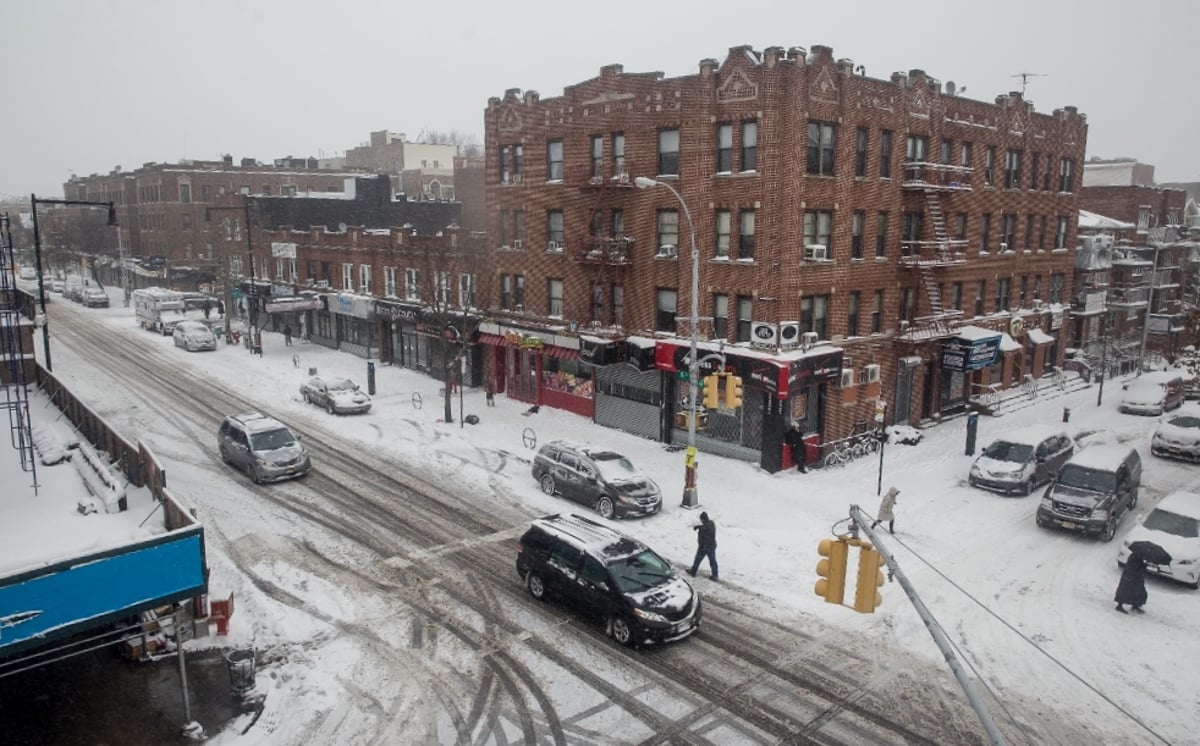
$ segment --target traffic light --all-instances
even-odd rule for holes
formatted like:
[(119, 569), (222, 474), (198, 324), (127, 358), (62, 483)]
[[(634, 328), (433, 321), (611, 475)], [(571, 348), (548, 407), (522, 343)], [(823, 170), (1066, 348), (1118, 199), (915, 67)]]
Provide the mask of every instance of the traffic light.
[(712, 374), (704, 377), (703, 382), (703, 403), (706, 408), (715, 409), (719, 407), (720, 398), (719, 375)]
[(882, 603), (882, 598), (877, 589), (884, 584), (885, 578), (881, 568), (884, 561), (881, 553), (868, 544), (864, 544), (860, 552), (858, 572), (855, 594), (854, 609), (862, 613), (872, 613)]
[(817, 572), (820, 577), (815, 584), (815, 593), (829, 603), (842, 604), (844, 599), (849, 544), (844, 539), (824, 539), (819, 543), (818, 552), (823, 558), (818, 561)]
[(728, 375), (726, 382), (726, 389), (725, 393), (726, 407), (729, 409), (736, 409), (742, 406), (742, 380), (739, 376), (733, 375)]

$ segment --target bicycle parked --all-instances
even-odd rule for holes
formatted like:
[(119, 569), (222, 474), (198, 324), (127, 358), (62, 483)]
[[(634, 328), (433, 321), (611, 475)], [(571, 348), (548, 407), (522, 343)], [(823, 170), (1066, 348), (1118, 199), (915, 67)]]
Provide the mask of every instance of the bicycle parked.
[(877, 453), (881, 446), (881, 431), (865, 421), (860, 421), (855, 424), (850, 435), (845, 438), (834, 441), (829, 444), (830, 449), (822, 461), (823, 466), (830, 467), (842, 466), (857, 458), (873, 453)]

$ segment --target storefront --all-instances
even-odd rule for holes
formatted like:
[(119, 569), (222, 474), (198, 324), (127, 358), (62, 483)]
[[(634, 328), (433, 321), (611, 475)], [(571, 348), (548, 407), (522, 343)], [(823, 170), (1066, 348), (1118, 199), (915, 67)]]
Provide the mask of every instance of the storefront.
[(599, 424), (635, 434), (658, 441), (664, 441), (668, 437), (664, 415), (663, 375), (655, 368), (654, 359), (656, 341), (651, 338), (630, 336), (623, 340), (593, 343), (585, 336), (582, 341), (580, 359), (592, 363), (596, 389), (595, 400), (595, 421)]
[(478, 342), (489, 350), (493, 383), (496, 392), (530, 404), (567, 410), (590, 418), (594, 417), (594, 391), (593, 366), (580, 360), (580, 336), (562, 332), (525, 329), (489, 322), (479, 324), (480, 332)]
[(375, 298), (371, 296), (343, 292), (324, 295), (332, 328), (322, 328), (323, 333), (332, 333), (337, 349), (369, 359), (379, 351), (379, 343), (377, 319), (375, 312)]
[(290, 329), (294, 337), (301, 339), (308, 339), (309, 318), (312, 312), (318, 311), (324, 308), (321, 298), (314, 295), (307, 295), (286, 297), (281, 294), (277, 294), (263, 306), (270, 321), (262, 321), (262, 328), (282, 332), (286, 329)]
[(431, 364), (429, 338), (424, 332), (424, 324), (423, 307), (417, 304), (378, 300), (375, 307), (376, 315), (380, 325), (381, 348), (379, 354), (380, 360), (390, 364), (421, 371), (429, 371)]

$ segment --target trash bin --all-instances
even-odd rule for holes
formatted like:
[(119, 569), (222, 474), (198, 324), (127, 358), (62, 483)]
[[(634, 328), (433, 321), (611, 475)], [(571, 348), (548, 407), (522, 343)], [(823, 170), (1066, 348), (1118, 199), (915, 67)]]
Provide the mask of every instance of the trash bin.
[(231, 689), (234, 695), (240, 696), (253, 689), (255, 685), (255, 668), (256, 662), (254, 649), (232, 650), (226, 655), (226, 659), (230, 678)]
[(367, 361), (367, 374), (368, 394), (374, 396), (376, 392), (375, 371), (375, 365), (373, 361)]
[(975, 454), (977, 432), (979, 416), (978, 412), (970, 412), (967, 417), (966, 441), (965, 448), (965, 454), (971, 456)]
[(308, 369), (308, 376), (314, 376), (318, 375), (318, 368), (314, 366), (310, 366)]
[(1068, 407), (1063, 407), (1062, 422), (1065, 423), (1069, 422), (1071, 409)]

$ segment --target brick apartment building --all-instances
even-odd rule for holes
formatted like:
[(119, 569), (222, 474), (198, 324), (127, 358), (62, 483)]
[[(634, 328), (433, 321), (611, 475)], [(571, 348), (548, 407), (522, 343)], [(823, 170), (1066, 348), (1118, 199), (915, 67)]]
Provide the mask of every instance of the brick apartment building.
[[(701, 60), (698, 74), (666, 79), (659, 73), (628, 74), (617, 64), (549, 99), (514, 89), (490, 100), (485, 115), (486, 186), (496, 311), (483, 325), (487, 372), (499, 392), (534, 403), (563, 407), (658, 440), (682, 441), (690, 398), (700, 394), (678, 375), (686, 367), (691, 313), (691, 229), (699, 257), (698, 329), (706, 373), (721, 365), (744, 379), (744, 405), (704, 411), (699, 447), (756, 461), (772, 471), (787, 464), (780, 438), (792, 419), (827, 442), (847, 435), (884, 406), (886, 423), (924, 423), (963, 409), (977, 386), (1013, 383), (1061, 361), (1068, 309), (1087, 122), (1072, 106), (1042, 115), (1017, 92), (990, 103), (961, 98), (919, 69), (873, 80), (823, 46), (790, 49), (733, 47), (724, 61)], [(660, 185), (638, 189), (637, 177), (649, 177)]]

